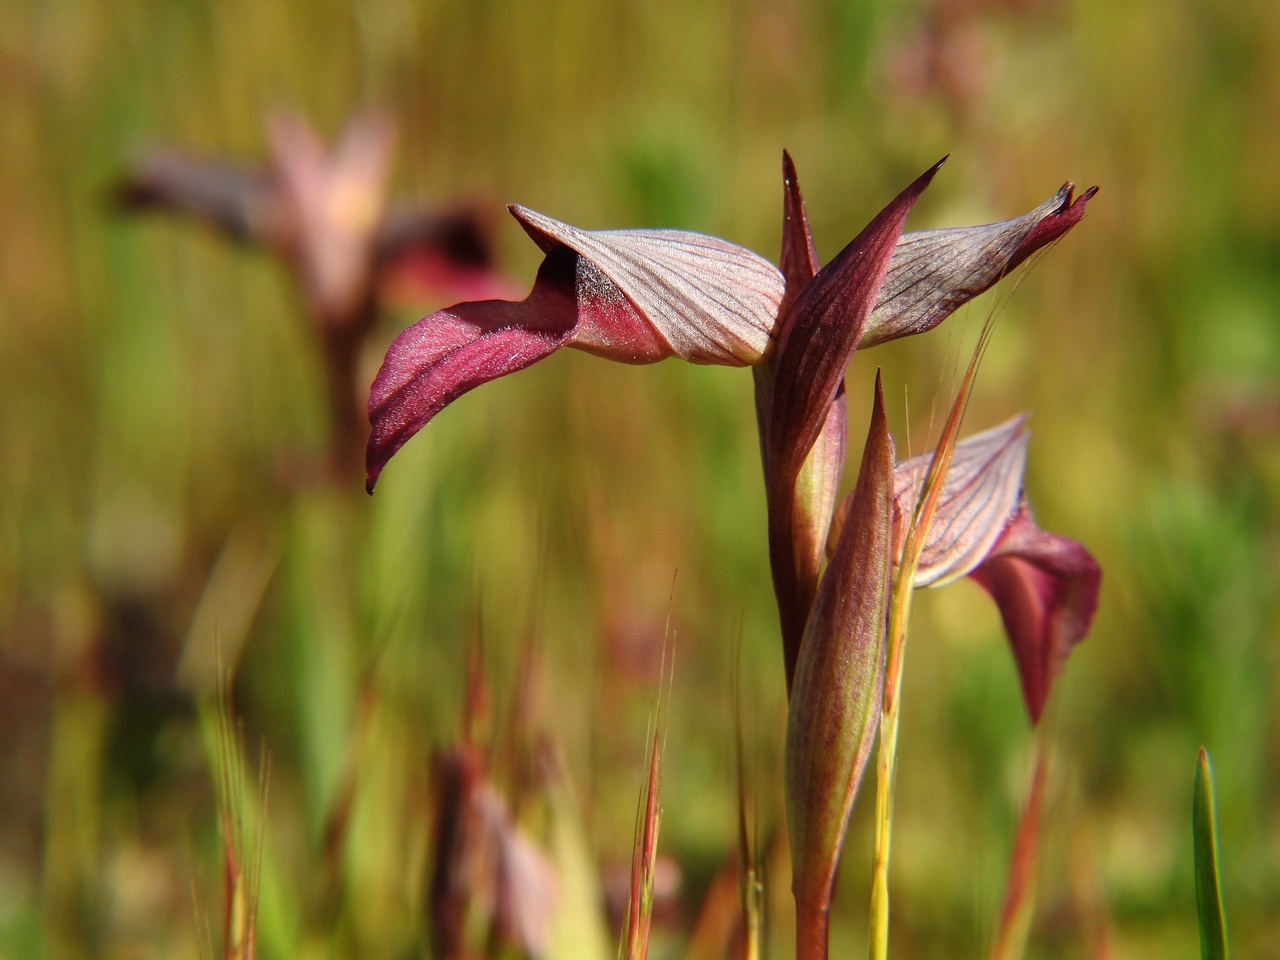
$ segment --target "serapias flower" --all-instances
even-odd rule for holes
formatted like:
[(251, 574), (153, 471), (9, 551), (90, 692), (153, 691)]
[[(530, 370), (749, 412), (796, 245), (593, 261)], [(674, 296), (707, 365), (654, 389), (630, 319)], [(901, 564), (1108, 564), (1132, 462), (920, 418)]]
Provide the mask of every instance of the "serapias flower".
[(116, 189), (117, 201), (127, 209), (171, 211), (201, 220), (236, 241), (265, 245), (287, 258), (306, 290), (310, 310), (323, 324), (340, 326), (361, 316), (368, 298), (384, 295), (386, 286), (403, 296), (493, 296), (506, 287), (494, 275), (490, 224), (466, 204), (444, 211), (429, 211), (419, 204), (386, 196), (395, 133), (389, 118), (369, 110), (353, 116), (332, 146), (326, 145), (301, 117), (285, 112), (270, 117), (266, 128), (269, 150), (266, 163), (258, 165), (188, 154), (167, 148), (150, 148), (131, 162)]
[[(789, 382), (809, 371), (802, 354), (818, 363), (824, 353), (821, 341), (805, 354), (810, 334), (820, 338), (856, 304), (863, 318), (851, 344), (882, 342), (930, 329), (958, 307), (989, 287), (1029, 254), (1063, 234), (1080, 219), (1091, 191), (1075, 199), (1069, 184), (1052, 199), (1021, 218), (996, 224), (897, 236), (909, 202), (905, 198), (873, 232), (879, 266), (864, 278), (863, 251), (872, 236), (866, 233), (820, 272), (803, 224), (808, 261), (798, 255), (781, 270), (742, 246), (702, 234), (668, 230), (582, 230), (515, 204), (508, 208), (546, 255), (529, 296), (521, 301), (490, 300), (462, 303), (426, 317), (405, 331), (392, 345), (371, 390), (368, 409), (372, 429), (366, 453), (367, 488), (371, 491), (389, 458), (443, 408), (473, 387), (524, 368), (567, 345), (626, 363), (648, 363), (674, 356), (702, 364), (757, 365), (789, 336), (787, 317), (811, 316), (784, 365), (799, 364)], [(838, 391), (837, 362), (821, 362), (822, 383), (784, 401), (770, 420), (797, 420), (771, 430), (769, 449), (795, 469), (805, 459), (821, 426), (812, 422), (813, 397)], [(819, 273), (820, 277), (801, 311), (787, 307)], [(915, 197), (933, 171), (912, 188)]]
[(127, 209), (169, 211), (194, 217), (238, 241), (265, 246), (287, 262), (302, 291), (324, 358), (333, 428), (331, 455), (333, 477), (348, 477), (358, 463), (365, 443), (361, 353), (387, 297), (428, 298), (438, 303), (444, 297), (483, 297), (503, 294), (509, 287), (493, 270), (489, 223), (464, 205), (438, 214), (388, 196), (395, 132), (391, 119), (375, 111), (354, 115), (333, 145), (326, 144), (300, 116), (282, 112), (267, 122), (268, 158), (260, 167), (156, 149), (134, 162), (117, 188), (117, 201)]
[[(913, 581), (913, 587), (938, 586), (967, 575), (985, 589), (997, 603), (1017, 663), (1025, 701), (1033, 723), (1040, 719), (1052, 685), (1072, 648), (1087, 634), (1096, 609), (1102, 571), (1093, 556), (1078, 542), (1037, 528), (1022, 487), (1029, 435), (1024, 414), (958, 443), (955, 450)], [(894, 470), (894, 532), (899, 539), (913, 512), (932, 458), (931, 452), (898, 463)]]
[(857, 349), (930, 330), (957, 309), (992, 286), (1033, 253), (1065, 234), (1081, 219), (1096, 187), (1076, 197), (1069, 181), (1049, 200), (1019, 218), (978, 226), (899, 234), (908, 211), (939, 169), (941, 161), (911, 184), (832, 260), (820, 269), (793, 163), (784, 152), (784, 216), (781, 260), (786, 286), (776, 334), (778, 351), (756, 370), (756, 396), (768, 497), (770, 562), (779, 610), (788, 685), (816, 591), (834, 498), (843, 467), (845, 422), (843, 372)]

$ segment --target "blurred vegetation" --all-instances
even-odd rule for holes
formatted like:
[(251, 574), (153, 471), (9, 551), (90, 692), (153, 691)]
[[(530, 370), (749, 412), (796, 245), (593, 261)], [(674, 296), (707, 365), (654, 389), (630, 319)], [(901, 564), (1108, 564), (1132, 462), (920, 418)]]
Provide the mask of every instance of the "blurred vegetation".
[[(1070, 661), (1046, 723), (1055, 751), (1029, 956), (1148, 957), (1194, 957), (1197, 943), (1190, 816), (1193, 757), (1202, 742), (1216, 758), (1223, 888), (1237, 954), (1259, 955), (1280, 940), (1280, 719), (1275, 712), (1280, 537), (1280, 6), (1272, 1), (888, 0), (408, 3), (13, 0), (0, 7), (0, 733), (0, 957), (192, 957), (220, 952), (223, 853), (211, 729), (215, 641), (234, 677), (251, 814), (259, 752), (271, 754), (262, 836), (259, 957), (420, 956), (430, 942), (424, 898), (434, 754), (460, 737), (468, 646), (483, 649), (498, 733), (531, 643), (540, 665), (524, 740), (554, 742), (563, 776), (548, 803), (586, 837), (606, 878), (626, 870), (667, 616), (676, 639), (660, 851), (679, 869), (680, 887), (655, 920), (655, 951), (675, 957), (734, 841), (733, 682), (741, 682), (748, 769), (764, 833), (779, 822), (784, 703), (749, 374), (673, 363), (629, 369), (569, 351), (462, 399), (402, 451), (370, 500), (360, 484), (291, 484), (289, 464), (322, 454), (329, 428), (322, 364), (299, 291), (278, 261), (184, 222), (124, 217), (107, 202), (111, 185), (138, 148), (156, 142), (211, 156), (262, 158), (264, 112), (296, 108), (330, 136), (361, 106), (386, 108), (400, 127), (395, 188), (428, 203), (517, 201), (583, 227), (667, 225), (698, 229), (777, 255), (782, 147), (795, 155), (821, 255), (831, 257), (900, 187), (944, 153), (952, 158), (912, 216), (911, 228), (981, 222), (1030, 210), (1067, 179), (1103, 186), (1085, 221), (1026, 275), (929, 334), (857, 357), (849, 379), (852, 425), (865, 424), (874, 367), (882, 364), (899, 448), (925, 449), (983, 316), (1003, 311), (968, 420), (974, 429), (1034, 411), (1028, 486), (1042, 524), (1089, 544), (1106, 571), (1099, 621)], [(906, 680), (895, 853), (894, 956), (972, 956), (991, 939), (1034, 747), (995, 610), (971, 584), (920, 596)], [(863, 949), (871, 826), (865, 800), (853, 816), (832, 947), (837, 956)], [(770, 956), (790, 955), (785, 870), (769, 859)], [(502, 261), (518, 287), (530, 282), (539, 254), (512, 222), (499, 224)], [(378, 346), (436, 305), (400, 304), (380, 319)]]

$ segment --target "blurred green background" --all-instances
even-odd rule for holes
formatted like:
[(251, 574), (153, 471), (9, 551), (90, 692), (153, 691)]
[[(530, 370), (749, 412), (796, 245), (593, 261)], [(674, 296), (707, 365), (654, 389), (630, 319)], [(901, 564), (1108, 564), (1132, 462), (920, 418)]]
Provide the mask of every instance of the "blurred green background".
[[(108, 189), (138, 147), (158, 141), (199, 154), (262, 159), (264, 112), (296, 108), (329, 138), (361, 106), (383, 107), (399, 124), (395, 190), (433, 205), (473, 197), (498, 215), (501, 262), (519, 289), (531, 282), (539, 255), (500, 206), (514, 200), (582, 227), (677, 226), (720, 235), (777, 257), (783, 146), (795, 156), (821, 256), (828, 259), (901, 187), (944, 153), (952, 158), (912, 215), (910, 228), (985, 222), (1030, 210), (1066, 180), (1103, 187), (1083, 223), (1024, 276), (927, 335), (857, 356), (850, 374), (851, 424), (861, 437), (876, 365), (883, 366), (898, 445), (926, 448), (984, 317), (1003, 311), (967, 421), (974, 430), (1033, 411), (1028, 488), (1042, 525), (1086, 542), (1105, 568), (1095, 630), (1070, 660), (1046, 725), (1055, 758), (1029, 957), (1196, 957), (1189, 804), (1196, 747), (1208, 746), (1218, 775), (1226, 899), (1238, 956), (1265, 956), (1280, 939), (1280, 721), (1275, 713), (1280, 437), (1280, 7), (1272, 0), (1109, 3), (1093, 0), (519, 2), (10, 0), (0, 17), (0, 957), (195, 957), (219, 952), (222, 857), (209, 726), (214, 636), (232, 663), (248, 767), (270, 750), (258, 956), (418, 957), (426, 948), (423, 895), (433, 750), (459, 737), (467, 644), (481, 644), (498, 715), (514, 692), (525, 643), (540, 650), (535, 725), (558, 746), (596, 863), (606, 874), (627, 863), (667, 617), (676, 636), (661, 845), (682, 878), (654, 950), (681, 957), (707, 887), (734, 845), (733, 684), (740, 683), (750, 778), (763, 831), (778, 823), (784, 703), (749, 373), (675, 363), (630, 369), (570, 351), (461, 399), (398, 455), (371, 500), (360, 489), (281, 484), (281, 463), (323, 451), (328, 429), (323, 375), (300, 293), (277, 260), (184, 222), (120, 216)], [(977, 956), (992, 937), (1034, 745), (994, 607), (967, 582), (919, 597), (906, 677), (894, 869), (894, 956)], [(837, 907), (835, 954), (863, 950), (871, 836), (866, 797), (854, 816)], [(769, 873), (771, 956), (789, 956), (786, 871)], [(441, 302), (388, 310), (366, 362), (369, 379), (394, 332)], [(334, 865), (323, 835), (337, 796), (351, 789), (349, 836)]]

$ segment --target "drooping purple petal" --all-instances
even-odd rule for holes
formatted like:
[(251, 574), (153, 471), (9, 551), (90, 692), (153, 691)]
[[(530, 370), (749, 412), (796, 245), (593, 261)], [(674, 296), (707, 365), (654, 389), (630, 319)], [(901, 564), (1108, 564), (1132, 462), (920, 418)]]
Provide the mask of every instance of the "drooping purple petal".
[(569, 286), (574, 257), (568, 255), (548, 257), (528, 298), (517, 302), (495, 300), (463, 303), (428, 316), (403, 332), (392, 344), (371, 389), (368, 408), (371, 433), (366, 450), (366, 488), (371, 494), (383, 467), (399, 448), (448, 404), (476, 386), (529, 366), (564, 345), (573, 332), (578, 312)]
[(529, 298), (518, 302), (495, 300), (459, 304), (425, 318), (395, 340), (375, 381), (369, 401), (371, 433), (366, 453), (367, 489), (372, 489), (386, 460), (446, 405), (477, 385), (524, 368), (566, 345), (630, 364), (652, 362), (675, 355), (692, 361), (738, 365), (759, 360), (772, 345), (770, 336), (783, 286), (778, 269), (744, 248), (704, 235), (674, 231), (583, 231), (515, 205), (510, 210), (547, 254)]
[(1062, 236), (1084, 217), (1086, 204), (1097, 192), (1096, 186), (1074, 198), (1074, 185), (1067, 181), (1055, 196), (1023, 216), (987, 225), (922, 231), (905, 234), (899, 239), (877, 303), (868, 322), (861, 346), (867, 347), (930, 330), (957, 309), (995, 284), (1037, 250)]
[(579, 283), (594, 287), (584, 301), (607, 308), (599, 319), (586, 312), (580, 319), (570, 345), (628, 362), (649, 362), (674, 355), (693, 362), (732, 365), (755, 364), (769, 352), (784, 282), (777, 268), (753, 252), (715, 237), (677, 230), (627, 230), (585, 231), (514, 204), (510, 211), (546, 253), (563, 246), (579, 255), (581, 263), (591, 267), (589, 275), (580, 276)]
[[(825, 423), (848, 364), (857, 347), (907, 213), (940, 167), (942, 160), (914, 182), (877, 215), (862, 232), (806, 284), (790, 308), (774, 359), (763, 437), (767, 478), (770, 558), (781, 621), (786, 672), (789, 687), (808, 611), (801, 590), (795, 524), (796, 482), (801, 469)], [(798, 195), (791, 169), (787, 186), (789, 211)]]
[[(1025, 468), (1029, 435), (1025, 415), (1020, 415), (999, 426), (957, 443), (913, 578), (914, 587), (945, 584), (969, 573), (987, 557), (1018, 504)], [(903, 520), (912, 516), (934, 454), (928, 453), (903, 461), (895, 466), (894, 487), (895, 515)]]
[(1089, 552), (1077, 542), (1039, 529), (1024, 499), (985, 561), (968, 574), (992, 596), (999, 609), (1017, 661), (1024, 697), (1033, 723), (1039, 721), (1052, 686), (1073, 646), (1086, 636), (1096, 610), (1102, 570)]

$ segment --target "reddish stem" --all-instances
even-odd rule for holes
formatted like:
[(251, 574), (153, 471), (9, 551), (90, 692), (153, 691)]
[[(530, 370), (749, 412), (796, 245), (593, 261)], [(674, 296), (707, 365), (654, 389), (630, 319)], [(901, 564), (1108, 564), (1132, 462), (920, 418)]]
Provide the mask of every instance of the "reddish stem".
[(827, 960), (829, 947), (829, 904), (823, 905), (809, 904), (796, 900), (796, 960)]

